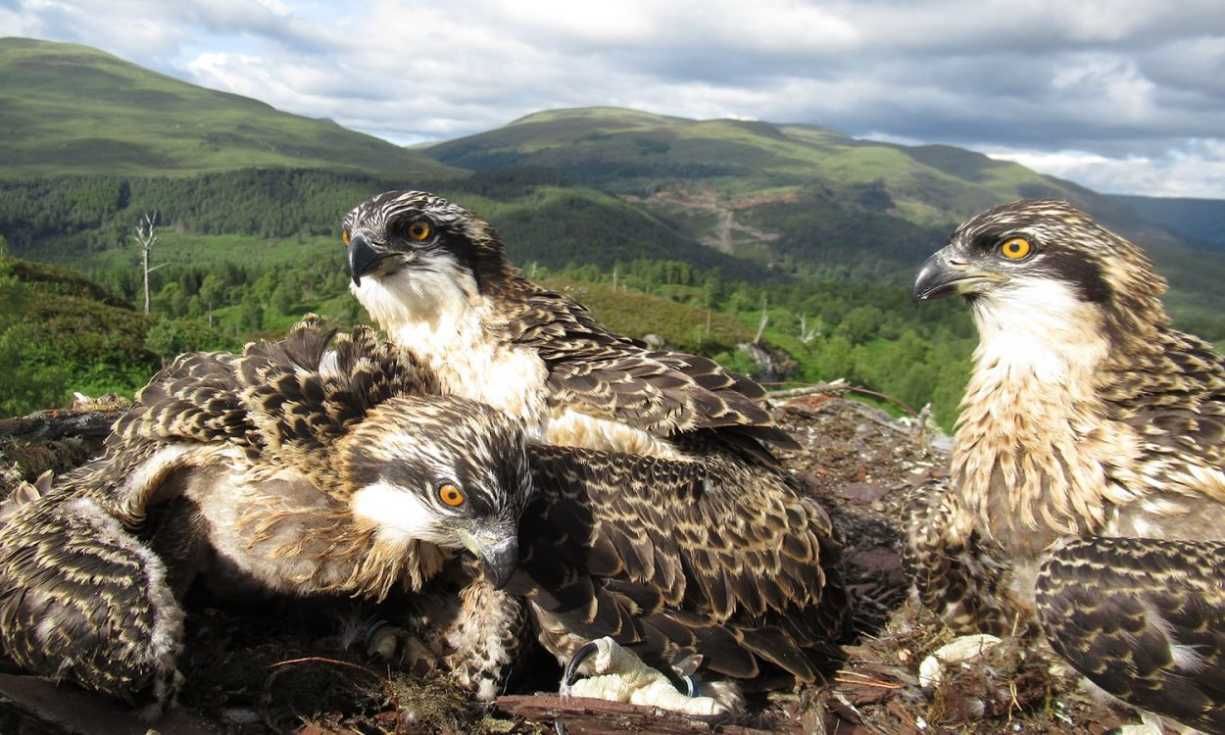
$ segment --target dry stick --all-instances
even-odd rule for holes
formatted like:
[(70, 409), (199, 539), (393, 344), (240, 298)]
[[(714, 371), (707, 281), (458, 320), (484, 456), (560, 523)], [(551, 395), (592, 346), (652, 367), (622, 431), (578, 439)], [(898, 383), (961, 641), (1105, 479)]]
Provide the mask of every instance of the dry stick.
[(834, 676), (834, 681), (840, 683), (872, 687), (888, 689), (897, 689), (904, 688), (904, 685), (896, 682), (888, 682), (863, 674), (846, 670), (841, 670)]
[[(807, 395), (827, 393), (839, 393), (847, 391), (850, 387), (843, 378), (835, 381), (794, 388), (767, 392), (767, 398), (771, 400), (785, 399)], [(772, 384), (766, 382), (767, 386)]]
[[(722, 717), (684, 715), (652, 707), (595, 699), (563, 697), (549, 694), (532, 695), (506, 695), (496, 698), (495, 705), (498, 709), (514, 717), (534, 722), (549, 722), (564, 721), (567, 731), (574, 734), (645, 733), (660, 735), (766, 735), (767, 731), (748, 727), (722, 723)], [(772, 732), (799, 733), (787, 724), (779, 723), (784, 729), (777, 729)]]
[(312, 656), (281, 661), (269, 665), (268, 668), (273, 669), (285, 666), (306, 663), (325, 663), (355, 669), (376, 678), (382, 678), (380, 674), (360, 665), (345, 661), (323, 657)]
[(103, 438), (109, 434), (112, 424), (122, 414), (121, 410), (80, 412), (62, 411), (42, 411), (28, 416), (8, 419), (0, 419), (0, 438), (11, 439), (21, 439), (26, 441), (51, 440), (72, 437)]
[(892, 403), (907, 413), (912, 417), (917, 417), (918, 413), (914, 409), (904, 402), (900, 400), (879, 392), (856, 386), (852, 386), (847, 389), (851, 392), (872, 396)]
[(918, 413), (910, 406), (904, 402), (886, 394), (859, 386), (849, 385), (843, 378), (835, 381), (794, 388), (767, 392), (767, 398), (771, 400), (785, 399), (815, 394), (836, 394), (850, 392), (871, 396), (892, 403), (912, 417), (916, 417)]

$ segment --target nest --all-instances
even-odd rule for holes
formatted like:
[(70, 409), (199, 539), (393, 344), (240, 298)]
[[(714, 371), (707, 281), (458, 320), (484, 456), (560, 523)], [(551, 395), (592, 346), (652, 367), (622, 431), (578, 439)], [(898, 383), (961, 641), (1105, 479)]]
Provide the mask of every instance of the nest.
[[(871, 594), (878, 605), (859, 622), (863, 635), (845, 648), (846, 659), (830, 683), (753, 699), (750, 714), (735, 723), (672, 722), (667, 732), (732, 734), (782, 732), (839, 735), (905, 735), (915, 733), (1024, 733), (1099, 734), (1120, 721), (1082, 692), (1043, 644), (1031, 638), (1010, 638), (969, 662), (948, 667), (938, 686), (921, 688), (916, 673), (922, 660), (955, 637), (933, 615), (905, 601), (907, 584), (899, 562), (904, 521), (913, 495), (944, 482), (947, 458), (924, 433), (863, 404), (828, 395), (805, 395), (779, 407), (776, 418), (803, 444), (800, 450), (783, 453), (781, 460), (828, 510), (847, 543), (845, 554), (851, 584)], [(444, 677), (415, 678), (374, 661), (344, 636), (337, 611), (352, 601), (258, 600), (251, 610), (235, 609), (198, 590), (189, 599), (187, 649), (179, 664), (188, 681), (180, 697), (179, 723), (164, 732), (221, 732), (242, 735), (289, 732), (313, 735), (336, 733), (542, 734), (553, 731), (549, 713), (573, 704), (533, 695), (559, 678), (549, 656), (533, 657), (496, 709), (476, 703)], [(101, 446), (98, 434), (83, 436), (56, 427), (108, 426), (114, 413), (75, 414), (63, 411), (64, 421), (44, 415), (14, 420), (34, 434), (0, 433), (0, 484), (4, 493), (22, 479), (31, 481), (48, 468), (60, 473), (87, 460)], [(0, 700), (0, 731), (54, 733), (86, 730), (55, 727), (66, 689), (44, 701), (62, 702), (43, 712), (27, 698), (18, 710)], [(599, 731), (614, 732), (615, 722), (632, 722), (624, 732), (650, 732), (650, 717), (624, 713), (614, 716), (596, 706), (588, 722)], [(93, 724), (102, 718), (90, 706), (116, 708), (116, 704), (73, 704), (78, 721)], [(18, 696), (0, 683), (0, 696)]]

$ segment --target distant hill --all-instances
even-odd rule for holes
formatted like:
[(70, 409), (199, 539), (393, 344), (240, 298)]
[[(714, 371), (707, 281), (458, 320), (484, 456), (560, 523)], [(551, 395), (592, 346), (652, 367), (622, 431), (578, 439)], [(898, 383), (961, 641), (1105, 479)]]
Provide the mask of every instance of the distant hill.
[(778, 195), (815, 194), (849, 195), (848, 203), (872, 210), (889, 212), (920, 225), (947, 224), (1001, 201), (1049, 196), (1082, 200), (1095, 199), (1098, 195), (1073, 184), (1039, 174), (1022, 166), (951, 146), (905, 146), (855, 139), (831, 130), (809, 125), (784, 125), (734, 120), (694, 120), (616, 108), (582, 108), (537, 112), (495, 130), (435, 145), (424, 150), (444, 163), (475, 170), (533, 167), (562, 171), (569, 181), (609, 185), (619, 190), (632, 192), (664, 182), (694, 182), (732, 199), (741, 194), (769, 190)]
[(90, 47), (21, 38), (0, 38), (0, 164), (0, 175), (7, 178), (65, 174), (186, 175), (254, 167), (322, 168), (442, 178), (457, 173), (419, 153), (331, 123), (281, 112), (258, 100), (199, 87), (161, 75)]
[(1166, 228), (1192, 241), (1225, 249), (1225, 199), (1170, 198), (1123, 195), (1108, 195), (1113, 199), (1133, 209), (1139, 216), (1152, 223)]
[[(804, 269), (907, 282), (918, 263), (943, 242), (955, 224), (990, 206), (1022, 198), (1067, 199), (1146, 247), (1175, 286), (1172, 302), (1185, 313), (1202, 309), (1206, 317), (1225, 308), (1225, 298), (1212, 283), (1225, 279), (1225, 257), (1207, 256), (1183, 240), (1211, 229), (1208, 223), (1194, 225), (1171, 205), (1156, 211), (1165, 201), (1103, 195), (1076, 184), (968, 150), (945, 145), (907, 146), (854, 138), (819, 126), (732, 120), (695, 120), (618, 108), (599, 107), (543, 111), (520, 118), (500, 128), (422, 149), (440, 162), (486, 174), (499, 173), (558, 185), (591, 187), (613, 194), (671, 224), (677, 232), (729, 255), (751, 259), (783, 271)], [(1217, 210), (1206, 204), (1200, 210), (1209, 221)]]

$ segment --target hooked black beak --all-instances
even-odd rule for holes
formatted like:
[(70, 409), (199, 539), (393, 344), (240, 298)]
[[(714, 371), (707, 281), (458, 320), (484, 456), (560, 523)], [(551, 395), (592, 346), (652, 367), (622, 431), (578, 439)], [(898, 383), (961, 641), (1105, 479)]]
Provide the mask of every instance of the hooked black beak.
[(519, 564), (519, 555), (518, 540), (516, 535), (512, 535), (491, 545), (481, 547), (477, 552), (482, 562), (486, 578), (495, 589), (502, 589), (507, 583)]
[(390, 251), (371, 243), (362, 234), (354, 234), (348, 246), (348, 262), (353, 284), (359, 285), (362, 276), (372, 271), (380, 261), (392, 254)]
[(914, 300), (923, 301), (938, 299), (954, 294), (970, 294), (981, 290), (974, 287), (984, 283), (997, 282), (1001, 279), (989, 273), (985, 273), (971, 267), (969, 263), (949, 256), (946, 248), (935, 253), (926, 260), (917, 274), (912, 293)]

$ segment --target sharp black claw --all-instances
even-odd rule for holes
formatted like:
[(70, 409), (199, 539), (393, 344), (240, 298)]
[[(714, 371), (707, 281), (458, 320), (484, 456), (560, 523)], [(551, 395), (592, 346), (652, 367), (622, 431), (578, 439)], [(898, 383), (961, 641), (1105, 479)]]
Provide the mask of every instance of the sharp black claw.
[(577, 669), (586, 659), (599, 650), (594, 641), (589, 641), (578, 649), (566, 666), (562, 681), (561, 694), (565, 694), (567, 689), (573, 684), (577, 675)]
[[(576, 678), (578, 668), (588, 657), (597, 652), (598, 648), (594, 641), (589, 641), (578, 649), (566, 665), (559, 691), (560, 696), (567, 696), (569, 687), (573, 685)], [(557, 735), (567, 735), (567, 730), (560, 720), (554, 720), (554, 730)]]

